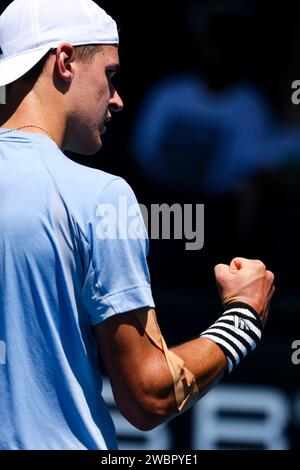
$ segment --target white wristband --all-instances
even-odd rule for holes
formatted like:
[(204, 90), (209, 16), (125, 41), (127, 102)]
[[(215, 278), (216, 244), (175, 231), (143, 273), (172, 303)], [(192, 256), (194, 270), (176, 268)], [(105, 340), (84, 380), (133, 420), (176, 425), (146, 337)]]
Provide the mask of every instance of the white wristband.
[(213, 341), (221, 348), (225, 355), (227, 360), (228, 372), (231, 372), (235, 366), (237, 366), (242, 358), (246, 357), (248, 353), (255, 349), (261, 339), (263, 330), (263, 326), (260, 318), (253, 308), (246, 304), (237, 302), (228, 305), (226, 310), (220, 318), (209, 328), (199, 336), (205, 337)]

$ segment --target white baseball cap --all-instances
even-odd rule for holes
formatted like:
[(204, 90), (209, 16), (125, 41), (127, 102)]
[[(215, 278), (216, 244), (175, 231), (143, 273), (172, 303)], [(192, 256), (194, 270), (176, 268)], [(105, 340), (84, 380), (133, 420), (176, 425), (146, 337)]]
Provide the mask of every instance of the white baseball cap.
[(117, 26), (114, 20), (92, 0), (14, 0), (3, 13), (0, 17), (0, 72), (0, 87), (9, 84), (20, 78), (35, 66), (47, 53), (50, 49), (58, 47), (61, 43), (66, 42), (75, 46), (93, 44), (119, 44), (119, 39)]

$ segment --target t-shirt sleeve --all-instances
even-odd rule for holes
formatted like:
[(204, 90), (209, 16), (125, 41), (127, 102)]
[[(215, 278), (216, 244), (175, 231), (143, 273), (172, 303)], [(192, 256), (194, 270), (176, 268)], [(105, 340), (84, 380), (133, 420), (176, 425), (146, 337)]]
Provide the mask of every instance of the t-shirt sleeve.
[(96, 202), (92, 217), (88, 225), (88, 240), (90, 248), (90, 257), (88, 270), (83, 289), (83, 297), (92, 325), (100, 323), (113, 315), (128, 312), (141, 307), (154, 307), (150, 283), (150, 277), (147, 262), (147, 258), (149, 242), (147, 232), (139, 205), (131, 188), (123, 179), (115, 179), (107, 185)]

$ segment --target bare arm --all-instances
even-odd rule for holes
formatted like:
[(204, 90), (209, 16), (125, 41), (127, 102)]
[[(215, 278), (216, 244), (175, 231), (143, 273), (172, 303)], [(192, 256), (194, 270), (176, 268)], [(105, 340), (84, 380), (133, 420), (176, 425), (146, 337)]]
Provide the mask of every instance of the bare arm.
[[(133, 311), (129, 313), (115, 316), (93, 329), (98, 341), (102, 358), (110, 378), (114, 395), (118, 406), (123, 415), (134, 425), (143, 430), (148, 430), (175, 416), (178, 412), (174, 392), (173, 380), (163, 352), (155, 346), (143, 331)], [(170, 349), (176, 354), (183, 359), (187, 368), (195, 375), (201, 396), (222, 376), (226, 368), (226, 360), (224, 355), (217, 345), (204, 338), (199, 338)], [(149, 311), (145, 308), (135, 312), (139, 315), (147, 316)]]
[[(152, 343), (139, 322), (136, 315), (147, 316), (154, 311), (146, 308), (136, 311), (114, 316), (93, 328), (95, 333), (103, 360), (110, 378), (114, 395), (118, 406), (122, 414), (136, 427), (143, 430), (148, 430), (170, 419), (178, 413), (174, 391), (174, 382), (164, 354), (161, 350)], [(267, 317), (269, 302), (274, 291), (273, 284), (274, 277), (260, 261), (237, 259), (232, 261), (231, 266), (221, 265), (217, 266), (215, 271), (222, 299), (228, 302), (237, 301), (248, 303), (257, 311), (264, 323)], [(201, 397), (222, 377), (227, 365), (225, 356), (221, 349), (212, 340), (205, 338), (198, 338), (170, 349), (177, 355), (183, 359), (187, 368), (195, 376)]]

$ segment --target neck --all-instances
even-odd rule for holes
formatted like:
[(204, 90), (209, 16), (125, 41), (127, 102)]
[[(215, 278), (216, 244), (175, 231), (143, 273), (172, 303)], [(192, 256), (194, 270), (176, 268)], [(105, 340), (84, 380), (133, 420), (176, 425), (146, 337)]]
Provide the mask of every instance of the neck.
[[(22, 100), (15, 99), (13, 104), (8, 104), (2, 107), (0, 118), (0, 128), (7, 129), (15, 129), (24, 126), (27, 128), (22, 128), (22, 132), (33, 132), (51, 136), (58, 146), (62, 150), (66, 126), (66, 121), (59, 109), (58, 103), (56, 97), (47, 96), (47, 100), (43, 99), (32, 89)], [(40, 128), (30, 127), (30, 126), (37, 126)]]

